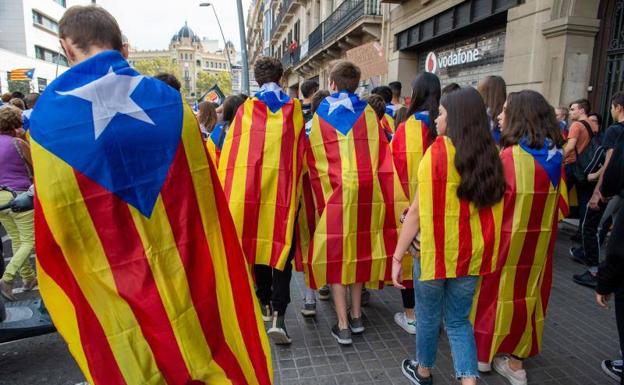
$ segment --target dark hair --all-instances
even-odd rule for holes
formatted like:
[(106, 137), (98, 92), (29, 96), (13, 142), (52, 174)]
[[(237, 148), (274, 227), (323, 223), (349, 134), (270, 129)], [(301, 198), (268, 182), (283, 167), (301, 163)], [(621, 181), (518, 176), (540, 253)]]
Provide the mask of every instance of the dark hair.
[(393, 94), (391, 88), (387, 86), (378, 86), (380, 87), (376, 87), (371, 90), (371, 94), (377, 95), (381, 96), (384, 101), (386, 104), (390, 104), (392, 101)]
[(199, 103), (198, 108), (199, 111), (198, 116), (198, 121), (208, 132), (212, 132), (214, 127), (217, 122), (217, 116), (216, 109), (214, 103), (206, 101), (202, 101), (204, 102)]
[(455, 82), (451, 83), (442, 88), (441, 94), (444, 95), (445, 95), (458, 90), (462, 88)]
[(599, 130), (602, 126), (602, 124), (603, 120), (601, 115), (597, 113), (593, 112), (588, 114), (587, 115), (588, 118), (594, 116), (595, 116), (599, 127)]
[(311, 97), (319, 88), (319, 83), (315, 80), (307, 80), (302, 83), (301, 88), (301, 92), (303, 97), (307, 99)]
[(409, 118), (417, 112), (423, 111), (427, 111), (430, 119), (429, 130), (429, 142), (432, 143), (435, 139), (437, 135), (437, 131), (435, 125), (435, 120), (438, 116), (438, 111), (441, 94), (439, 78), (434, 73), (424, 72), (419, 74), (413, 82), (413, 91), (411, 99), (411, 103), (407, 112), (407, 117)]
[(21, 110), (25, 110), (26, 108), (25, 104), (23, 100), (18, 98), (12, 98), (9, 102), (9, 104), (13, 105), (15, 107), (20, 109)]
[(271, 57), (264, 56), (259, 58), (256, 62), (254, 66), (254, 73), (255, 79), (259, 86), (272, 82), (277, 83), (281, 80), (283, 73), (283, 67), (281, 61), (275, 58)]
[(246, 101), (248, 99), (248, 95), (243, 93), (241, 93), (237, 95), (243, 99), (243, 101)]
[(571, 109), (572, 105), (577, 104), (580, 109), (583, 109), (585, 114), (588, 115), (591, 111), (591, 103), (586, 99), (579, 99), (570, 103), (569, 108), (570, 106)]
[(235, 117), (237, 112), (239, 108), (244, 102), (244, 101), (240, 96), (236, 95), (226, 97), (224, 101), (223, 106), (223, 121), (227, 122), (228, 124), (232, 122)]
[(388, 85), (392, 92), (393, 96), (394, 97), (398, 98), (401, 96), (402, 86), (401, 82), (397, 81), (392, 81), (394, 82), (390, 82)]
[(122, 35), (118, 24), (114, 17), (107, 11), (103, 8), (95, 5), (81, 6), (76, 5), (68, 8), (59, 22), (59, 38), (64, 39), (69, 38), (76, 46), (84, 52), (88, 52), (91, 46), (97, 46), (101, 48), (108, 48), (119, 51), (123, 49)]
[(473, 88), (464, 88), (442, 97), (441, 104), (447, 111), (447, 127), (446, 134), (451, 140), (456, 149), (454, 164), (461, 178), (457, 191), (458, 197), (474, 203), (478, 208), (489, 207), (500, 201), (504, 195), (506, 186), (502, 163), (499, 156), (498, 151), (489, 127), (490, 127), (485, 105), (479, 93)]
[(611, 100), (611, 104), (615, 106), (619, 106), (624, 107), (624, 92), (618, 92), (613, 95)]
[(490, 75), (492, 76), (487, 76), (479, 82), (477, 89), (484, 102), (492, 120), (496, 120), (497, 117), (501, 112), (506, 99), (506, 85), (504, 80), (501, 76)]
[(160, 73), (153, 77), (165, 83), (171, 87), (178, 91), (180, 91), (181, 87), (181, 83), (179, 81), (173, 74), (167, 73)]
[(9, 107), (0, 108), (0, 134), (4, 135), (15, 136), (14, 130), (22, 127), (22, 116), (21, 112), (17, 107), (11, 106), (7, 106)]
[(378, 119), (381, 120), (384, 116), (385, 115), (386, 103), (382, 96), (381, 96), (377, 94), (372, 94), (366, 98), (367, 103), (372, 107), (376, 114)]
[(541, 149), (544, 145), (546, 138), (550, 139), (555, 146), (560, 147), (563, 145), (563, 140), (558, 122), (553, 108), (540, 93), (530, 90), (522, 90), (524, 91), (510, 93), (507, 98), (507, 103), (505, 109), (505, 127), (502, 127), (501, 144), (504, 147), (515, 145), (519, 143), (524, 138), (526, 138), (528, 146), (535, 149)]
[(35, 105), (40, 95), (39, 93), (29, 93), (24, 97), (24, 101), (27, 109), (32, 109)]
[(402, 106), (396, 112), (394, 120), (395, 122), (395, 126), (398, 127), (400, 123), (402, 123), (406, 121), (409, 117), (407, 113), (408, 109), (406, 107)]
[(311, 100), (311, 113), (314, 114), (318, 108), (320, 104), (326, 97), (330, 96), (330, 92), (326, 90), (318, 90), (312, 95)]
[(23, 100), (25, 96), (22, 92), (18, 91), (15, 91), (11, 93), (11, 98), (23, 99), (21, 100)]
[(334, 65), (329, 76), (330, 82), (334, 82), (335, 86), (339, 92), (345, 90), (352, 93), (356, 91), (359, 85), (361, 75), (361, 71), (358, 66), (357, 66), (351, 62), (345, 60), (341, 60)]

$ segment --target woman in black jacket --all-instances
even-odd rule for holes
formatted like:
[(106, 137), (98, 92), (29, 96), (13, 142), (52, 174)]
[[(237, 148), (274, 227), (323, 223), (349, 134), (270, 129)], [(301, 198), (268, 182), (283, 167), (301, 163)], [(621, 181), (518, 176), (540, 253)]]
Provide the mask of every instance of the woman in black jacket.
[[(615, 307), (617, 324), (620, 343), (620, 348), (624, 353), (624, 209), (621, 209), (617, 215), (608, 244), (606, 258), (600, 266), (597, 275), (596, 299), (599, 305), (608, 310), (608, 304), (611, 294), (615, 294)], [(600, 193), (605, 197), (611, 197), (624, 194), (624, 140), (621, 139), (615, 149), (604, 175)], [(622, 360), (606, 360), (602, 362), (602, 369), (611, 377), (624, 385), (624, 378), (622, 374), (623, 367)]]

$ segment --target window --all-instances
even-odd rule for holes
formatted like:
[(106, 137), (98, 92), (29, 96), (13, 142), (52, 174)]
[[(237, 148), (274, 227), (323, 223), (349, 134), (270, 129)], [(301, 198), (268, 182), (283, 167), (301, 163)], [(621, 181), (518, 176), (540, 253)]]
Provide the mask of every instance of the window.
[(54, 1), (63, 7), (66, 7), (66, 0), (52, 0)]
[(56, 64), (62, 65), (68, 67), (68, 63), (67, 58), (63, 55), (56, 52), (39, 46), (35, 46), (35, 52), (36, 58), (42, 60)]
[(34, 10), (32, 12), (33, 20), (33, 24), (54, 33), (58, 33), (58, 23), (52, 19)]

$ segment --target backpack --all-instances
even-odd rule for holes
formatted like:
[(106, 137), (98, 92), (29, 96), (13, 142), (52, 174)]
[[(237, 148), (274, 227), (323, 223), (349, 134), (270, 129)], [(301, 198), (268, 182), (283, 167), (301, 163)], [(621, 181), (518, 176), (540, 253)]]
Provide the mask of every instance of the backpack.
[(589, 124), (585, 121), (581, 120), (580, 123), (582, 123), (586, 129), (590, 138), (590, 141), (584, 150), (580, 153), (578, 153), (575, 148), (576, 156), (576, 161), (574, 169), (574, 175), (577, 181), (582, 183), (587, 182), (587, 178), (589, 174), (597, 172), (601, 168), (605, 161), (606, 154), (606, 150), (602, 145), (601, 138), (598, 134), (594, 134)]

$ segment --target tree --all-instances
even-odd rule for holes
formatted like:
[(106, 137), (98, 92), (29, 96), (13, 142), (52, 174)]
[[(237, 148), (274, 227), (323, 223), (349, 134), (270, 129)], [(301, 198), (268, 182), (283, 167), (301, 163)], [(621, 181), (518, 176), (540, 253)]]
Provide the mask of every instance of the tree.
[(9, 92), (20, 92), (24, 94), (25, 95), (31, 92), (31, 85), (30, 81), (24, 80), (15, 81), (13, 80), (8, 80), (8, 86)]
[(216, 84), (218, 85), (222, 92), (226, 95), (232, 94), (232, 83), (231, 76), (229, 72), (220, 72), (216, 74), (207, 72), (202, 70), (198, 75), (196, 85), (197, 92), (197, 96), (200, 97)]
[(141, 74), (148, 76), (154, 76), (160, 73), (168, 73), (174, 75), (180, 82), (182, 86), (181, 91), (182, 95), (187, 93), (180, 68), (176, 62), (170, 58), (159, 57), (161, 58), (142, 59), (135, 62), (134, 67)]

